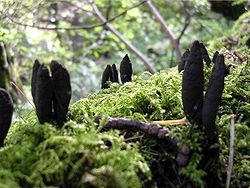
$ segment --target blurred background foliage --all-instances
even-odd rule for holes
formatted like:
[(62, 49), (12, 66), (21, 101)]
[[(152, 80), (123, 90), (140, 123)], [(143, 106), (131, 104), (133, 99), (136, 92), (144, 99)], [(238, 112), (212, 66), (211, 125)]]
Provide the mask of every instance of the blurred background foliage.
[[(14, 59), (15, 68), (19, 74), (21, 83), (17, 84), (31, 100), (30, 87), (31, 73), (34, 60), (38, 59), (43, 63), (47, 64), (53, 59), (57, 60), (64, 64), (71, 73), (71, 78), (73, 94), (72, 103), (91, 92), (96, 92), (100, 89), (101, 75), (104, 68), (107, 64), (116, 64), (119, 69), (119, 64), (122, 58), (125, 54), (129, 54), (133, 64), (134, 74), (140, 73), (147, 69), (140, 59), (130, 51), (125, 46), (120, 40), (101, 23), (87, 0), (1, 0), (0, 5), (0, 41), (4, 43), (11, 52)], [(104, 16), (107, 20), (111, 19), (110, 24), (121, 33), (124, 38), (142, 52), (155, 67), (157, 71), (178, 65), (176, 55), (169, 39), (161, 28), (161, 25), (157, 22), (149, 9), (145, 4), (146, 1), (130, 0), (95, 0), (94, 2)], [(206, 0), (191, 0), (187, 1), (183, 0), (178, 1), (166, 0), (153, 0), (152, 2), (175, 35), (180, 38), (179, 45), (182, 53), (196, 39), (201, 40), (206, 46), (208, 41), (226, 34), (232, 26), (234, 21), (224, 17), (222, 14), (211, 11), (211, 3)], [(246, 1), (238, 0), (230, 2), (233, 4), (246, 4)], [(21, 108), (25, 108), (23, 104)]]

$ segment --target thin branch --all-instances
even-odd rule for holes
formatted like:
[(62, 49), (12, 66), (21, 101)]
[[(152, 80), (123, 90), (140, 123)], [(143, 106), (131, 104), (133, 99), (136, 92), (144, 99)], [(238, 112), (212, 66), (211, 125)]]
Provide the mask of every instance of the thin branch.
[(95, 14), (93, 11), (87, 10), (69, 1), (63, 0), (61, 0), (60, 3), (68, 4), (74, 7), (75, 7), (80, 10), (84, 12)]
[[(126, 131), (135, 132), (137, 131), (142, 132), (146, 135), (150, 136), (158, 140), (165, 141), (163, 142), (167, 143), (168, 150), (176, 154), (176, 161), (179, 166), (185, 166), (188, 162), (190, 151), (189, 146), (185, 144), (184, 146), (179, 147), (180, 140), (176, 137), (170, 137), (169, 133), (170, 133), (169, 129), (154, 123), (143, 122), (139, 120), (128, 119), (124, 118), (113, 118), (109, 117), (106, 121), (105, 125), (101, 129), (101, 131), (108, 131), (112, 129), (115, 130), (122, 130)], [(101, 117), (97, 117), (95, 118), (95, 122), (99, 125), (101, 121)]]
[[(176, 138), (170, 138), (169, 134), (170, 132), (168, 128), (166, 128), (154, 123), (143, 122), (139, 120), (128, 119), (124, 118), (113, 118), (109, 117), (105, 125), (101, 130), (102, 131), (107, 131), (112, 129), (130, 131), (135, 131), (133, 132), (139, 131), (144, 133), (149, 136), (151, 136), (160, 140), (168, 141), (168, 142), (172, 144), (172, 146), (176, 149), (179, 142), (180, 141)], [(100, 122), (100, 117), (96, 117), (95, 121), (98, 125)]]
[[(153, 74), (157, 72), (155, 68), (144, 55), (132, 44), (127, 41), (118, 30), (115, 29), (111, 24), (107, 23), (107, 21), (105, 17), (102, 14), (98, 8), (92, 0), (89, 0), (89, 2), (97, 16), (104, 25), (105, 23), (105, 28), (112, 32), (121, 42), (125, 44), (125, 45), (129, 50), (135, 54), (142, 60), (149, 71), (150, 72)], [(147, 1), (143, 1), (140, 3), (136, 5), (138, 6), (144, 2), (146, 2)]]
[(27, 95), (25, 95), (23, 91), (18, 87), (14, 81), (12, 81), (10, 82), (13, 87), (15, 87), (15, 88), (28, 102), (32, 107), (34, 110), (35, 108), (35, 107), (33, 103), (28, 99)]
[(187, 119), (184, 117), (184, 118), (176, 120), (172, 120), (158, 121), (153, 121), (153, 123), (161, 125), (166, 125), (164, 126), (171, 125), (169, 126), (174, 125), (187, 125), (188, 123)]
[[(12, 16), (7, 13), (8, 12), (4, 13), (5, 17), (7, 17), (12, 23), (26, 27), (29, 27), (44, 30), (79, 30), (84, 29), (88, 30), (93, 29), (97, 27), (102, 27), (106, 25), (106, 24), (115, 20), (123, 16), (129, 11), (142, 5), (147, 0), (145, 0), (141, 2), (137, 4), (136, 4), (125, 10), (119, 14), (109, 19), (104, 22), (96, 24), (90, 25), (75, 26), (69, 27), (49, 27), (41, 26), (33, 24), (29, 24), (23, 23), (12, 18)], [(68, 3), (73, 4), (67, 1), (63, 1), (61, 2)], [(83, 11), (88, 11), (86, 10), (81, 8), (82, 12)], [(95, 12), (89, 11), (90, 12), (94, 14), (96, 14)], [(81, 7), (75, 6), (78, 8), (80, 8)]]
[(231, 117), (230, 135), (230, 145), (229, 149), (230, 149), (229, 153), (229, 157), (228, 166), (227, 175), (226, 188), (229, 188), (230, 187), (230, 183), (231, 177), (233, 166), (234, 151), (234, 147), (235, 133), (235, 121), (236, 115), (233, 115), (232, 119)]
[[(194, 15), (189, 11), (187, 3), (189, 3), (187, 1), (183, 0), (181, 0), (181, 3), (185, 13), (191, 18), (195, 18), (195, 15)], [(201, 22), (197, 19), (193, 19), (194, 21), (200, 25), (200, 27), (202, 27), (205, 31), (206, 29), (206, 32), (212, 36), (212, 33), (201, 23), (203, 22)]]
[(190, 23), (190, 17), (188, 17), (185, 22), (185, 24), (177, 40), (178, 40), (178, 44), (180, 41), (180, 40), (184, 34), (186, 30)]
[(106, 16), (105, 16), (107, 20), (111, 17), (110, 16), (113, 4), (113, 0), (109, 0), (108, 7), (106, 12)]
[(175, 50), (176, 56), (177, 61), (179, 62), (181, 59), (181, 51), (179, 46), (179, 42), (177, 38), (162, 17), (159, 12), (150, 0), (147, 0), (146, 3), (146, 4), (150, 10), (153, 15), (154, 15), (156, 19), (160, 24), (162, 28), (163, 28), (167, 35), (167, 36), (170, 40), (172, 45)]
[(88, 29), (86, 30), (90, 29), (94, 29), (94, 28), (103, 26), (107, 23), (114, 20), (119, 17), (114, 17), (106, 22), (105, 23), (101, 23), (90, 25), (75, 26), (69, 27), (47, 27), (35, 25), (28, 24), (20, 22), (12, 18), (11, 16), (7, 15), (5, 16), (13, 23), (21, 26), (34, 28), (44, 30), (75, 30)]

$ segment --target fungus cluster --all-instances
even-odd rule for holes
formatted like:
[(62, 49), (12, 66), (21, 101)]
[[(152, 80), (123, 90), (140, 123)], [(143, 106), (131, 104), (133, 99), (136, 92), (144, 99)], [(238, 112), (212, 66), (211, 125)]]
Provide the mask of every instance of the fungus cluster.
[(215, 141), (216, 133), (216, 129), (215, 122), (216, 116), (221, 99), (222, 94), (224, 87), (224, 78), (227, 74), (227, 70), (224, 61), (224, 56), (216, 51), (214, 54), (212, 62), (214, 63), (214, 65), (209, 81), (207, 90), (205, 94), (205, 97), (203, 96), (204, 86), (203, 59), (209, 67), (211, 62), (206, 49), (204, 45), (198, 41), (195, 41), (192, 46), (190, 51), (188, 50), (184, 53), (179, 68), (184, 69), (183, 75), (182, 86), (182, 97), (184, 112), (189, 121), (196, 124), (202, 125), (205, 131), (207, 138), (211, 140)]
[(46, 122), (51, 122), (55, 121), (58, 126), (62, 126), (65, 121), (66, 121), (66, 117), (71, 97), (71, 91), (70, 76), (67, 70), (63, 65), (56, 61), (52, 61), (50, 65), (51, 77), (48, 69), (44, 64), (40, 64), (40, 62), (36, 59), (33, 68), (32, 78), (31, 83), (31, 87), (32, 95), (36, 109), (36, 112), (40, 123), (42, 124)]
[[(107, 65), (102, 75), (102, 82), (101, 89), (105, 89), (109, 88), (109, 84), (108, 83), (109, 81), (113, 83), (115, 82), (119, 83), (118, 72), (115, 64), (111, 65), (113, 66)], [(122, 60), (120, 64), (120, 79), (122, 83), (123, 84), (132, 80), (132, 73), (133, 73), (132, 69), (132, 65), (128, 56), (129, 55), (125, 55)]]

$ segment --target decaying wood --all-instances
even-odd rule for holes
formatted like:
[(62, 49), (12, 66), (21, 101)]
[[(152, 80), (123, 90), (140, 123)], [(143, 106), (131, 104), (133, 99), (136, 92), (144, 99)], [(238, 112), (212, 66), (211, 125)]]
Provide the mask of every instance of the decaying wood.
[[(170, 132), (168, 128), (166, 128), (154, 123), (143, 122), (139, 120), (135, 120), (123, 118), (113, 118), (109, 117), (106, 124), (105, 125), (102, 129), (102, 131), (107, 131), (111, 129), (123, 130), (134, 131), (140, 131), (150, 136), (155, 137), (162, 140), (171, 141), (172, 144), (176, 146), (178, 142), (178, 139), (175, 139), (171, 140), (168, 134)], [(100, 117), (97, 117), (95, 120), (96, 124), (100, 122)]]
[[(179, 145), (180, 141), (177, 137), (171, 138), (169, 135), (170, 132), (168, 128), (163, 127), (157, 124), (153, 123), (144, 122), (139, 120), (135, 120), (123, 118), (113, 118), (109, 117), (106, 122), (104, 127), (100, 130), (103, 131), (108, 131), (112, 129), (117, 130), (132, 131), (134, 132), (139, 131), (144, 133), (149, 136), (150, 136), (159, 140), (165, 141), (168, 145), (169, 149), (176, 154), (176, 161), (180, 166), (184, 166), (187, 164), (189, 157), (190, 152), (189, 148), (186, 144), (180, 148), (179, 149), (178, 143)], [(96, 116), (95, 121), (98, 125), (100, 123), (101, 117), (97, 117)]]

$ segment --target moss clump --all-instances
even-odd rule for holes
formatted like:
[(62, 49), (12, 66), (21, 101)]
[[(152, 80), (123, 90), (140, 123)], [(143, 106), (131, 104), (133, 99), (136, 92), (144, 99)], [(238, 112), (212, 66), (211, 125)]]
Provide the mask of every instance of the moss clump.
[[(180, 186), (187, 177), (199, 187), (205, 186), (204, 181), (205, 171), (199, 165), (202, 158), (202, 147), (203, 134), (198, 131), (189, 136), (188, 126), (171, 127), (171, 135), (180, 137), (184, 142), (189, 144), (192, 154), (190, 161), (185, 168), (178, 169), (174, 161), (174, 157), (166, 149), (164, 144), (135, 133), (128, 140), (120, 131), (99, 132), (99, 129), (93, 122), (95, 116), (104, 115), (114, 117), (123, 117), (140, 119), (146, 121), (182, 118), (184, 116), (181, 101), (181, 76), (178, 72), (176, 67), (151, 76), (148, 72), (134, 77), (133, 81), (121, 86), (115, 83), (108, 89), (102, 90), (97, 94), (91, 94), (86, 98), (80, 100), (71, 106), (68, 121), (61, 130), (49, 124), (43, 125), (39, 124), (33, 111), (23, 119), (13, 124), (5, 141), (5, 147), (0, 149), (0, 187), (39, 187), (44, 186), (67, 187), (140, 187), (153, 178), (153, 183), (148, 185), (154, 186), (154, 181), (166, 187), (167, 182)], [(226, 55), (226, 64), (232, 64), (230, 73), (225, 80), (225, 87), (218, 113), (217, 124), (219, 136), (220, 158), (221, 169), (220, 173), (221, 183), (225, 182), (229, 151), (230, 127), (230, 120), (233, 115), (237, 115), (235, 126), (235, 155), (231, 186), (235, 187), (248, 186), (250, 182), (249, 172), (250, 168), (250, 127), (250, 94), (249, 90), (250, 74), (249, 60), (250, 55), (242, 41), (229, 48), (226, 43), (218, 43), (219, 39), (211, 43), (211, 51), (219, 50)], [(245, 58), (240, 64), (227, 56), (228, 52), (233, 54), (232, 50), (240, 49)], [(212, 68), (205, 68), (205, 79), (208, 79)], [(235, 37), (244, 38), (243, 35), (235, 33)], [(240, 24), (236, 24), (235, 28), (242, 28)], [(212, 48), (216, 46), (221, 48)], [(240, 21), (238, 23), (245, 23)]]
[(240, 17), (235, 24), (232, 30), (232, 36), (236, 37), (239, 41), (238, 45), (236, 46), (240, 47), (239, 46), (243, 47), (247, 47), (246, 44), (247, 41), (250, 37), (250, 11), (249, 11), (244, 14), (240, 16)]
[[(105, 114), (114, 117), (119, 117), (138, 118), (147, 121), (165, 119), (175, 119), (183, 117), (183, 113), (181, 103), (181, 74), (176, 73), (178, 69), (174, 68), (167, 71), (163, 71), (144, 80), (145, 73), (135, 77), (133, 82), (120, 86), (116, 84), (112, 84), (110, 89), (104, 90), (79, 101), (72, 106), (70, 110), (70, 115), (72, 119), (78, 122), (85, 122), (91, 120), (96, 116)], [(235, 152), (240, 157), (236, 157), (234, 173), (235, 181), (245, 184), (249, 183), (246, 178), (249, 164), (246, 160), (242, 161), (241, 158), (245, 158), (249, 157), (249, 134), (250, 128), (246, 126), (249, 122), (250, 102), (249, 86), (246, 80), (248, 77), (250, 68), (248, 62), (244, 62), (234, 66), (225, 80), (225, 87), (222, 99), (222, 103), (219, 109), (217, 122), (220, 140), (221, 153), (220, 157), (222, 169), (221, 170), (221, 178), (224, 179), (226, 175), (226, 168), (228, 160), (229, 146), (229, 137), (230, 119), (232, 115), (238, 113), (239, 118), (236, 125), (236, 146), (239, 150)], [(200, 144), (203, 136), (199, 133), (188, 136), (187, 127), (171, 127), (173, 135), (177, 135), (190, 144), (193, 152), (189, 165), (180, 172), (185, 175), (200, 186), (204, 186), (202, 182), (206, 172), (199, 168), (199, 163), (202, 158), (202, 145)], [(144, 155), (150, 164), (154, 157), (146, 152)], [(208, 80), (212, 67), (205, 69), (205, 78)], [(151, 146), (148, 141), (140, 146), (144, 148), (147, 147), (149, 152)], [(238, 124), (242, 126), (244, 134), (239, 134), (237, 126)], [(164, 160), (169, 161), (170, 156), (166, 156)], [(241, 150), (238, 146), (238, 140), (241, 144)], [(244, 99), (239, 101), (237, 97)], [(226, 60), (227, 64), (232, 63)]]
[[(229, 35), (215, 40), (211, 42), (210, 49), (214, 51), (220, 48), (220, 52), (224, 54), (226, 58), (225, 57), (226, 64), (231, 66), (229, 75), (225, 79), (225, 86), (220, 107), (219, 106), (217, 125), (219, 133), (220, 148), (221, 150), (220, 159), (221, 163), (225, 168), (221, 171), (224, 171), (222, 177), (226, 175), (229, 151), (230, 129), (230, 121), (233, 115), (237, 116), (235, 124), (235, 146), (234, 163), (231, 184), (232, 187), (242, 187), (250, 185), (250, 178), (249, 174), (250, 168), (249, 151), (250, 145), (250, 94), (250, 84), (249, 86), (250, 78), (250, 66), (249, 62), (250, 58), (249, 48), (246, 44), (247, 40), (249, 40), (250, 32), (250, 12), (247, 12), (238, 19)], [(236, 42), (232, 44), (229, 42), (232, 38)]]
[(150, 178), (150, 175), (148, 167), (138, 150), (138, 146), (133, 143), (129, 143), (125, 144), (123, 137), (119, 136), (117, 132), (113, 131), (106, 133), (97, 133), (96, 126), (81, 124), (77, 124), (72, 121), (67, 122), (64, 127), (60, 130), (49, 124), (42, 125), (38, 123), (33, 113), (26, 117), (26, 121), (19, 121), (13, 125), (5, 142), (6, 146), (0, 150), (0, 181), (2, 186), (27, 187), (55, 186), (58, 187), (123, 187), (141, 187), (142, 182), (139, 176), (139, 172), (143, 173), (145, 177)]
[(174, 119), (183, 118), (181, 99), (181, 78), (176, 68), (163, 71), (150, 77), (145, 79), (149, 73), (144, 73), (138, 76), (135, 76), (133, 82), (129, 82), (122, 86), (116, 84), (112, 84), (110, 89), (101, 90), (98, 94), (93, 94), (84, 99), (78, 101), (71, 107), (69, 115), (78, 122), (83, 122), (89, 119), (93, 119), (94, 116), (103, 115), (103, 114), (114, 117), (122, 117), (135, 118), (150, 121), (155, 120)]
[[(176, 167), (172, 156), (163, 147), (161, 151), (156, 149), (157, 142), (145, 138), (139, 142), (125, 142), (124, 136), (117, 131), (113, 131), (102, 133), (98, 132), (98, 128), (93, 122), (95, 116), (102, 115), (117, 117), (139, 118), (146, 121), (183, 118), (183, 114), (181, 102), (181, 74), (177, 73), (177, 68), (173, 68), (151, 76), (146, 73), (134, 77), (133, 82), (124, 85), (112, 84), (110, 88), (101, 91), (97, 94), (92, 94), (72, 105), (69, 114), (70, 119), (61, 130), (49, 124), (41, 125), (37, 122), (34, 112), (24, 118), (25, 120), (14, 123), (11, 128), (5, 143), (5, 147), (0, 150), (0, 179), (3, 186), (68, 186), (81, 187), (85, 186), (102, 187), (140, 187), (146, 179), (152, 178), (148, 168), (158, 160), (170, 171), (168, 178), (174, 181), (171, 177), (173, 172), (177, 178), (183, 174), (201, 186), (205, 172), (200, 169), (198, 164), (202, 157), (201, 152), (203, 146), (199, 143), (203, 135), (198, 133), (188, 137), (188, 127), (173, 127), (171, 134), (179, 136), (186, 142), (190, 144), (193, 154), (188, 166), (183, 169), (180, 174), (176, 173)], [(249, 138), (248, 115), (250, 110), (248, 86), (245, 80), (249, 74), (249, 65), (245, 62), (232, 68), (230, 74), (225, 81), (225, 88), (222, 100), (222, 104), (219, 109), (217, 123), (219, 131), (221, 153), (220, 157), (222, 168), (222, 179), (225, 178), (228, 156), (230, 117), (237, 112), (239, 117), (236, 124), (236, 141), (235, 162), (232, 181), (233, 185), (241, 184), (245, 186), (249, 183), (248, 179), (249, 163)], [(205, 74), (209, 76), (210, 67)], [(236, 100), (236, 96), (243, 100)]]

